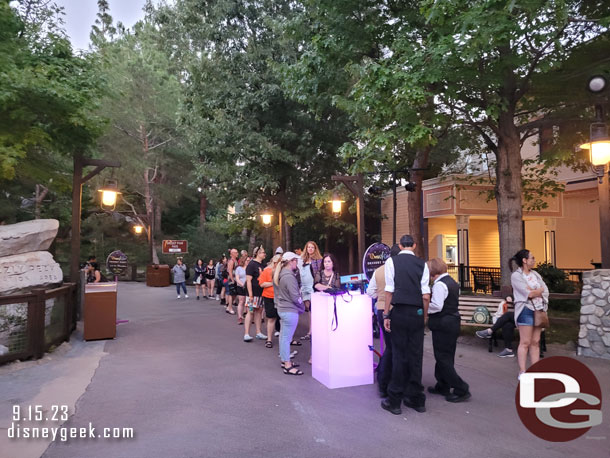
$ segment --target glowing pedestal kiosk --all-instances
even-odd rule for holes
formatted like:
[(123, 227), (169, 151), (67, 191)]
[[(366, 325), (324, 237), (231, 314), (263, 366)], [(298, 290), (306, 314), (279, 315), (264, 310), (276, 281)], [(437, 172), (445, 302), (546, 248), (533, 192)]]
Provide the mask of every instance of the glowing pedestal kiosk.
[[(312, 325), (312, 374), (314, 378), (329, 388), (336, 388), (372, 384), (374, 380), (373, 353), (369, 349), (369, 345), (373, 345), (372, 326), (372, 306), (370, 296), (350, 291), (351, 297), (346, 294), (335, 296), (317, 292), (312, 295), (311, 313)], [(336, 304), (338, 323), (337, 329), (333, 331), (335, 326), (334, 320), (334, 301), (336, 297)]]

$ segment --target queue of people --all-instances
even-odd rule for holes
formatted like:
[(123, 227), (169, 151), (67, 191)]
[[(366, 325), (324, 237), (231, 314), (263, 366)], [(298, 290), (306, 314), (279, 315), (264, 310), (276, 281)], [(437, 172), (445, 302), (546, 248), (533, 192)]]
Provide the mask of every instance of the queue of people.
[[(300, 315), (311, 308), (311, 294), (316, 291), (340, 287), (340, 278), (335, 257), (327, 252), (323, 257), (316, 243), (309, 240), (302, 251), (284, 252), (281, 247), (276, 248), (275, 252), (267, 264), (267, 252), (263, 246), (254, 247), (251, 257), (246, 250), (229, 249), (229, 258), (223, 255), (217, 262), (210, 259), (206, 265), (202, 259), (198, 259), (193, 267), (196, 301), (202, 298), (215, 299), (223, 305), (227, 314), (237, 315), (237, 324), (244, 326), (243, 342), (265, 341), (265, 348), (274, 348), (273, 337), (277, 337), (282, 370), (288, 375), (304, 375), (292, 358), (299, 352), (290, 350), (292, 346), (303, 346), (302, 341), (311, 340), (311, 320), (308, 318), (308, 332), (299, 338), (294, 337)], [(189, 269), (179, 257), (172, 269), (178, 299), (188, 297), (186, 286)], [(263, 331), (264, 319), (266, 323), (265, 335)], [(255, 333), (250, 335), (253, 324)]]

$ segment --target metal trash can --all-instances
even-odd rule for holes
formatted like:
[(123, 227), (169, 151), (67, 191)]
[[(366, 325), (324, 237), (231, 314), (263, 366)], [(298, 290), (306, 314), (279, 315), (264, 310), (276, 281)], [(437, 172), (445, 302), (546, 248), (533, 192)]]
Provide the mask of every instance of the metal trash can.
[(171, 285), (170, 276), (170, 270), (169, 265), (157, 265), (153, 264), (147, 266), (146, 275), (146, 285), (153, 287), (165, 287)]

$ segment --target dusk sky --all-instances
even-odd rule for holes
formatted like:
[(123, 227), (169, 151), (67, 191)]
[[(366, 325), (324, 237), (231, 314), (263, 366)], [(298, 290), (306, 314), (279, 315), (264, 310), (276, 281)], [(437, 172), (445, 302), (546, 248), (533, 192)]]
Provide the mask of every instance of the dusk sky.
[[(65, 8), (65, 27), (68, 35), (75, 49), (87, 49), (89, 42), (89, 35), (97, 13), (97, 0), (55, 0), (55, 3)], [(110, 7), (110, 13), (115, 23), (120, 21), (128, 28), (144, 16), (142, 9), (146, 0), (108, 0)]]

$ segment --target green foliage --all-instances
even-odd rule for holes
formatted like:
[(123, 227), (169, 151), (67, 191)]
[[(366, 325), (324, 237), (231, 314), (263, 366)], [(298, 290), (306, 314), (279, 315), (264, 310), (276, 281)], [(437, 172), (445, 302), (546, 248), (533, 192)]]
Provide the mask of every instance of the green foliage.
[(75, 151), (88, 151), (99, 133), (100, 121), (92, 112), (98, 98), (101, 82), (96, 73), (94, 62), (85, 57), (73, 55), (71, 48), (61, 29), (61, 10), (48, 2), (30, 0), (26, 2), (17, 10), (10, 8), (8, 0), (0, 3), (0, 84), (0, 180), (13, 179), (18, 168), (31, 151), (39, 150), (49, 154), (71, 155)]
[(568, 277), (565, 271), (559, 269), (552, 264), (547, 262), (548, 263), (541, 263), (537, 265), (535, 270), (541, 275), (550, 292), (559, 293), (572, 293), (574, 290), (574, 286), (568, 281)]

